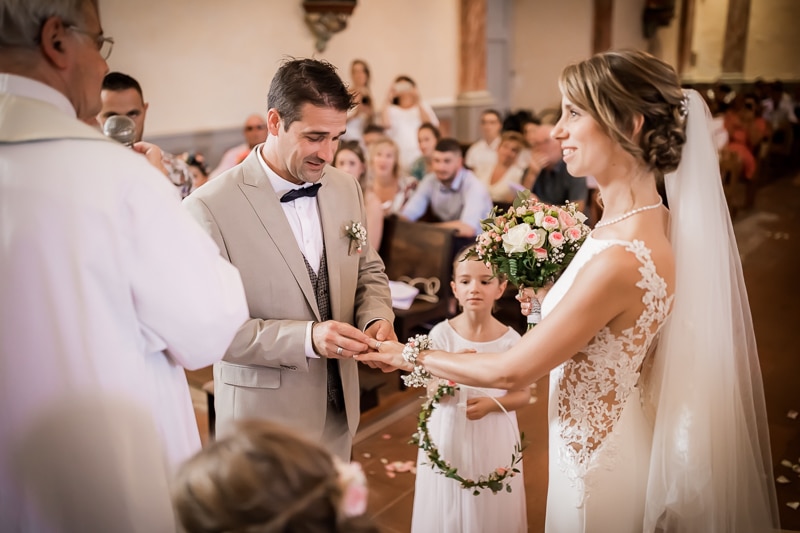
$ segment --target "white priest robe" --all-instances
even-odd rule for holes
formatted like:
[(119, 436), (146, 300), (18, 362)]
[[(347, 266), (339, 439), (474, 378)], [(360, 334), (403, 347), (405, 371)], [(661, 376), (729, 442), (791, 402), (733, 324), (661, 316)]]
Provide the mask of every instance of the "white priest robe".
[[(170, 184), (145, 158), (77, 120), (74, 109), (64, 95), (36, 80), (0, 73), (0, 522), (7, 531), (59, 531), (57, 524), (49, 523), (14, 466), (36, 425), (70, 397), (89, 394), (115, 398), (146, 411), (159, 433), (167, 471), (201, 448), (184, 370), (201, 368), (219, 360), (248, 312), (238, 271), (219, 256), (218, 248), (181, 206)], [(131, 464), (128, 471), (149, 466)], [(75, 480), (75, 492), (80, 491), (80, 480)]]

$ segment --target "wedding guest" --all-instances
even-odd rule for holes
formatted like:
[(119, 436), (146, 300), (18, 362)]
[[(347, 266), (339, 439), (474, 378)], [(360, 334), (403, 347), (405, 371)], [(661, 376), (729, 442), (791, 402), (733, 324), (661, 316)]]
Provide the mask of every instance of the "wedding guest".
[(588, 194), (585, 177), (575, 177), (569, 171), (566, 164), (562, 158), (562, 152), (558, 142), (550, 136), (554, 128), (550, 125), (540, 125), (535, 127), (532, 143), (530, 163), (523, 180), (523, 185), (532, 192), (535, 197), (544, 202), (553, 205), (562, 205), (568, 202), (576, 203), (579, 211), (584, 211)]
[(385, 129), (383, 126), (376, 124), (370, 124), (365, 127), (363, 135), (363, 146), (368, 149), (375, 141), (382, 138), (386, 136)]
[(502, 123), (502, 118), (499, 112), (493, 109), (489, 109), (484, 111), (481, 115), (480, 122), (481, 138), (470, 146), (467, 150), (464, 161), (465, 166), (473, 171), (477, 177), (486, 183), (497, 162), (498, 156), (497, 152), (501, 141)]
[[(795, 106), (791, 95), (785, 91), (784, 85), (781, 80), (776, 80), (769, 85), (768, 98), (762, 101), (763, 117), (771, 127), (774, 132), (784, 133), (787, 128), (790, 124), (796, 124), (798, 119), (794, 111)], [(783, 138), (775, 140), (775, 142), (783, 142)]]
[[(118, 72), (111, 72), (106, 74), (103, 80), (101, 94), (102, 108), (97, 115), (97, 120), (101, 128), (111, 116), (122, 115), (132, 119), (135, 125), (135, 142), (142, 142), (146, 113), (150, 104), (144, 101), (142, 89), (138, 81), (129, 75)], [(175, 187), (181, 198), (187, 196), (191, 188), (191, 173), (184, 161), (174, 154), (162, 151), (161, 163), (163, 172)]]
[(403, 218), (413, 221), (419, 220), (429, 211), (435, 218), (438, 225), (456, 230), (456, 235), (460, 237), (471, 237), (480, 232), (480, 221), (488, 215), (492, 206), (490, 195), (485, 185), (480, 182), (471, 171), (463, 167), (463, 159), (460, 145), (455, 138), (443, 138), (437, 144), (432, 157), (433, 172), (423, 179), (400, 213)]
[(192, 152), (184, 155), (183, 158), (190, 170), (192, 177), (192, 184), (190, 193), (198, 188), (208, 182), (209, 178), (208, 168), (206, 165), (204, 156), (199, 153)]
[(224, 153), (216, 167), (210, 172), (210, 178), (213, 178), (225, 171), (242, 162), (249, 153), (255, 146), (264, 142), (267, 136), (266, 123), (262, 115), (258, 114), (252, 114), (246, 118), (243, 128), (244, 142), (228, 149)]
[[(605, 205), (603, 217), (541, 304), (543, 319), (512, 348), (492, 355), (408, 349), (404, 360), (402, 343), (371, 343), (381, 352), (358, 356), (473, 386), (513, 389), (532, 383), (550, 371), (549, 431), (550, 459), (546, 531), (652, 532), (657, 531), (770, 531), (779, 529), (763, 388), (745, 287), (708, 122), (709, 111), (697, 91), (682, 92), (676, 72), (667, 63), (641, 51), (611, 51), (568, 66), (560, 77), (563, 115), (551, 134), (560, 144), (571, 175), (596, 177)], [(665, 176), (671, 213), (662, 206), (655, 181)], [(530, 313), (532, 290), (522, 300), (524, 313)]]
[(527, 144), (528, 149), (524, 150), (519, 156), (517, 164), (526, 169), (532, 166), (532, 160), (536, 168), (541, 168), (544, 164), (543, 159), (543, 155), (539, 153), (538, 149), (541, 139), (538, 128), (541, 124), (540, 120), (535, 116), (527, 117), (522, 116), (520, 123), (519, 130)]
[(368, 185), (365, 191), (365, 206), (367, 217), (367, 233), (370, 244), (376, 250), (380, 249), (385, 217), (400, 213), (403, 207), (413, 192), (418, 183), (413, 177), (402, 174), (399, 163), (399, 154), (397, 145), (390, 138), (386, 137), (376, 141), (370, 146), (368, 160)]
[(441, 138), (441, 134), (438, 128), (432, 124), (426, 122), (421, 125), (418, 130), (418, 144), (420, 149), (421, 155), (415, 160), (410, 169), (409, 174), (421, 182), (424, 176), (433, 172), (432, 165), (432, 158), (433, 152), (437, 143)]
[[(457, 385), (455, 395), (443, 397), (432, 413), (427, 426), (432, 442), (436, 443), (440, 458), (451, 463), (459, 457), (458, 474), (473, 480), (508, 463), (508, 455), (520, 437), (515, 411), (529, 404), (530, 388), (522, 387), (509, 391), (485, 388), (476, 389)], [(485, 488), (478, 496), (463, 488), (460, 483), (433, 470), (427, 452), (420, 448), (418, 455), (411, 532), (416, 533), (438, 532), (449, 533), (500, 531), (512, 533), (527, 531), (526, 501), (523, 472), (509, 479), (510, 492), (502, 491), (495, 494)], [(438, 348), (454, 352), (465, 351), (505, 351), (519, 341), (520, 335), (513, 329), (497, 320), (492, 314), (493, 306), (503, 295), (507, 282), (494, 275), (490, 267), (475, 259), (467, 259), (467, 248), (457, 253), (453, 266), (452, 290), (461, 308), (461, 313), (434, 326), (428, 335)]]
[(369, 67), (365, 61), (360, 59), (352, 60), (351, 67), (351, 83), (350, 90), (354, 97), (355, 105), (348, 113), (347, 128), (346, 133), (342, 136), (342, 140), (354, 140), (359, 142), (363, 142), (363, 137), (364, 129), (373, 122), (374, 113), (373, 100), (370, 87), (370, 71)]
[[(0, 522), (4, 531), (109, 531), (88, 526), (98, 514), (110, 513), (114, 532), (166, 531), (152, 519), (169, 501), (165, 488), (172, 467), (201, 448), (184, 369), (204, 368), (220, 358), (247, 314), (239, 273), (219, 256), (219, 250), (180, 206), (174, 189), (153, 166), (161, 161), (161, 151), (149, 143), (135, 143), (132, 151), (85, 124), (102, 110), (101, 89), (114, 39), (105, 35), (95, 1), (0, 0), (0, 211), (3, 215), (0, 258), (0, 402)], [(110, 410), (83, 411), (70, 421), (82, 421), (93, 430), (81, 433), (85, 448), (97, 451), (97, 462), (75, 464), (74, 441), (46, 457), (31, 449), (30, 443), (53, 447), (55, 440), (37, 438), (36, 428), (54, 429), (52, 422), (78, 394)], [(124, 419), (141, 432), (119, 431), (113, 417), (120, 414), (104, 402), (125, 403), (135, 419)], [(60, 522), (36, 496), (56, 502), (75, 522)], [(96, 494), (99, 484), (109, 499), (86, 502), (86, 493)], [(67, 475), (57, 476), (51, 462), (42, 470), (48, 456)], [(43, 491), (35, 494), (32, 486), (44, 473)], [(122, 460), (127, 468), (104, 469)]]
[(183, 465), (173, 484), (173, 502), (181, 524), (187, 533), (203, 533), (243, 531), (279, 531), (303, 533), (377, 533), (378, 529), (364, 515), (367, 504), (366, 479), (358, 463), (344, 463), (320, 446), (276, 424), (261, 420), (238, 421), (231, 434), (210, 444)]
[(418, 145), (417, 134), (419, 128), (423, 123), (428, 122), (438, 127), (439, 121), (432, 108), (422, 98), (414, 80), (407, 76), (398, 76), (388, 91), (382, 114), (382, 124), (386, 131), (386, 135), (396, 142), (400, 151), (400, 164), (404, 171), (408, 170), (421, 153)]
[(502, 134), (496, 153), (496, 163), (482, 179), (477, 173), (476, 175), (488, 189), (493, 203), (512, 203), (516, 197), (518, 192), (524, 188), (521, 184), (525, 172), (524, 168), (520, 167), (517, 163), (520, 154), (526, 146), (523, 136), (516, 132), (510, 131)]
[(356, 178), (363, 191), (367, 186), (366, 161), (360, 143), (354, 140), (340, 142), (334, 158), (333, 166)]

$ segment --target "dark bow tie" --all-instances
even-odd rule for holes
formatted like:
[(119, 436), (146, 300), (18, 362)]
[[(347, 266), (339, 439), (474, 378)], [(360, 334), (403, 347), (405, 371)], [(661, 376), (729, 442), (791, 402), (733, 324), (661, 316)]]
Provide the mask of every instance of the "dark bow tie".
[(280, 198), (280, 202), (284, 203), (293, 201), (298, 198), (305, 197), (316, 197), (318, 190), (322, 185), (319, 183), (315, 183), (310, 186), (302, 188), (294, 189), (286, 193)]

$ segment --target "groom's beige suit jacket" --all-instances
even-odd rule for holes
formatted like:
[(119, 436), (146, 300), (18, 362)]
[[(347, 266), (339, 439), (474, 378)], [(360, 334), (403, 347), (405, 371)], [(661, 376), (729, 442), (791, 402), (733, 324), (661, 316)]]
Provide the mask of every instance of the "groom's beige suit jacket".
[[(312, 438), (321, 438), (327, 410), (326, 359), (307, 358), (304, 352), (308, 321), (320, 321), (320, 314), (304, 259), (275, 192), (258, 159), (259, 144), (241, 164), (215, 178), (186, 198), (184, 204), (218, 244), (222, 255), (238, 268), (244, 285), (251, 318), (239, 330), (222, 361), (214, 365), (215, 405), (220, 430), (233, 419), (258, 418), (273, 420), (302, 430)], [(362, 330), (374, 319), (385, 319), (392, 323), (394, 318), (384, 265), (377, 252), (367, 245), (358, 254), (344, 228), (354, 221), (365, 221), (362, 192), (356, 179), (328, 165), (323, 176), (317, 198), (328, 268), (332, 319), (352, 324)], [(359, 421), (359, 393), (357, 361), (339, 360), (349, 431), (354, 435)]]

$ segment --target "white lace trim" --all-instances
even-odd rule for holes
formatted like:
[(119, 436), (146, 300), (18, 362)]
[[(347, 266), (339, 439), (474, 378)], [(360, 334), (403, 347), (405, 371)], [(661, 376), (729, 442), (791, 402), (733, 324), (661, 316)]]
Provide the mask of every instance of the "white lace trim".
[[(597, 250), (597, 254), (613, 245), (624, 245), (643, 265), (638, 269), (642, 276), (636, 286), (644, 290), (642, 301), (644, 308), (634, 326), (624, 330), (617, 337), (606, 325), (580, 353), (554, 370), (551, 379), (557, 379), (558, 417), (559, 434), (564, 444), (559, 450), (561, 468), (581, 494), (577, 506), (582, 506), (587, 494), (587, 474), (593, 467), (613, 468), (617, 461), (613, 429), (638, 381), (642, 363), (654, 339), (670, 312), (672, 296), (667, 296), (666, 281), (658, 275), (649, 250), (642, 241), (608, 241), (607, 245)], [(601, 448), (603, 459), (601, 464), (596, 459)]]

